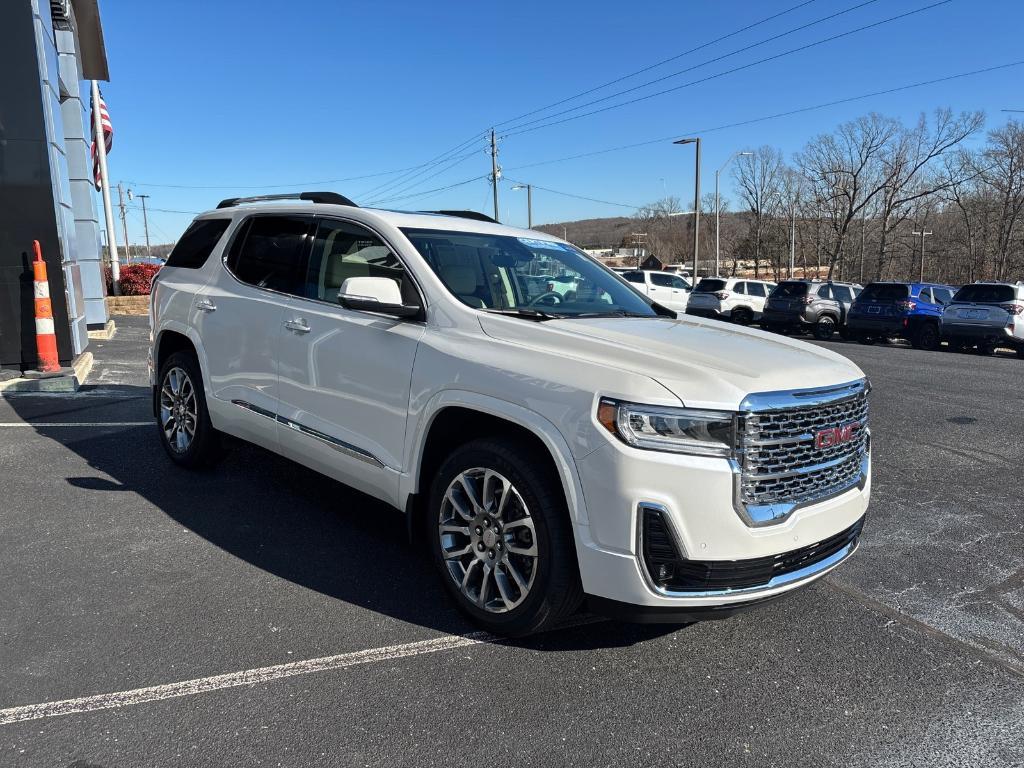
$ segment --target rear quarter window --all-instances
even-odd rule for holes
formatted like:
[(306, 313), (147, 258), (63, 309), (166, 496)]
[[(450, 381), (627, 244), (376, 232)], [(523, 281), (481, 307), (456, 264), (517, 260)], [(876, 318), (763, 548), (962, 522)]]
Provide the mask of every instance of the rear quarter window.
[(229, 225), (231, 220), (218, 218), (194, 221), (180, 238), (169, 255), (165, 266), (170, 267), (197, 269), (203, 266)]

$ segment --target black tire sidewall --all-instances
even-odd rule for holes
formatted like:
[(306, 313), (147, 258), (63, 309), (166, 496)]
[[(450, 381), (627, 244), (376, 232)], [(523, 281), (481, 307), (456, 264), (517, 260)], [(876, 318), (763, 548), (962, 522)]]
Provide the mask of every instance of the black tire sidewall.
[(816, 339), (823, 341), (830, 340), (834, 335), (836, 325), (834, 319), (828, 316), (819, 319), (814, 326), (813, 333)]
[[(170, 458), (179, 465), (190, 468), (206, 467), (214, 461), (219, 442), (217, 434), (210, 421), (200, 366), (194, 354), (186, 351), (172, 353), (161, 365), (157, 381), (157, 406), (156, 425), (161, 443)], [(197, 421), (195, 434), (188, 448), (183, 452), (177, 452), (169, 444), (160, 423), (159, 408), (159, 391), (162, 387), (167, 371), (176, 366), (184, 370), (191, 381), (196, 397)]]
[[(442, 465), (435, 477), (430, 492), (425, 525), (431, 555), (445, 586), (463, 612), (492, 631), (509, 636), (531, 634), (575, 608), (579, 600), (565, 600), (566, 594), (556, 594), (567, 586), (579, 592), (579, 577), (572, 532), (560, 479), (528, 458), (529, 454), (514, 441), (481, 438), (455, 450)], [(510, 612), (497, 614), (482, 610), (468, 600), (454, 582), (445, 564), (438, 534), (438, 524), (442, 501), (449, 485), (459, 473), (475, 467), (492, 469), (503, 475), (515, 486), (533, 518), (538, 550), (537, 572), (530, 593), (522, 603)]]

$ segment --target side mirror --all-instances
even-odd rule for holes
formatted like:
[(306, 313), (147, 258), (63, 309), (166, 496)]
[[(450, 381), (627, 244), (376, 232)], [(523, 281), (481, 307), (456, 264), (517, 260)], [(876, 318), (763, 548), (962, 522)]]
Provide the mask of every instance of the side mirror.
[(403, 304), (399, 286), (393, 279), (382, 277), (355, 277), (346, 279), (342, 285), (338, 295), (339, 304), (348, 309), (386, 314), (398, 317), (415, 317), (420, 315), (423, 309), (419, 306)]

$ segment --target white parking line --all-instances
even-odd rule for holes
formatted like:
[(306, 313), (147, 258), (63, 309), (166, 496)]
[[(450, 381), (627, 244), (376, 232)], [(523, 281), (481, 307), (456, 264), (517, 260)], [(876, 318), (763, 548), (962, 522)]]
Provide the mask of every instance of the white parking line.
[(150, 426), (155, 422), (151, 421), (134, 421), (132, 422), (8, 422), (6, 423), (0, 422), (0, 428), (12, 428), (29, 427), (39, 429), (39, 428), (72, 427), (89, 427), (93, 428), (102, 427), (127, 427)]
[(235, 687), (252, 685), (295, 676), (439, 652), (472, 645), (500, 641), (498, 637), (485, 632), (477, 632), (464, 635), (450, 635), (434, 639), (371, 649), (166, 684), (118, 692), (9, 708), (0, 710), (0, 725), (72, 714), (119, 708)]

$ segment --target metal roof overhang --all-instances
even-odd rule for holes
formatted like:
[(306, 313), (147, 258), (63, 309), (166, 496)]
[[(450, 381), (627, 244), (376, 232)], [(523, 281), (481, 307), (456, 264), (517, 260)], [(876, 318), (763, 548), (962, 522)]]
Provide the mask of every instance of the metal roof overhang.
[(109, 73), (98, 0), (71, 0), (74, 11), (79, 48), (79, 57), (84, 79), (109, 81)]

